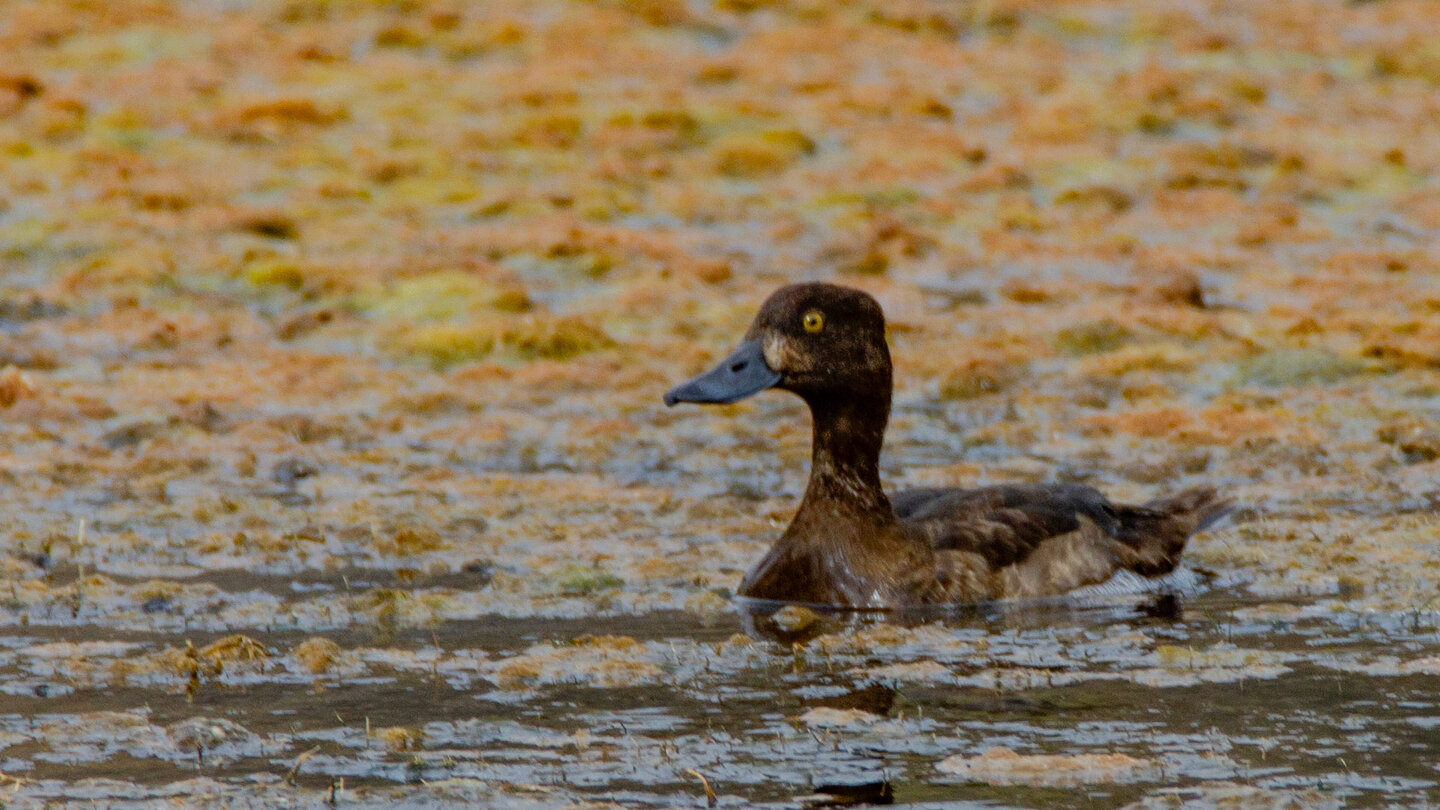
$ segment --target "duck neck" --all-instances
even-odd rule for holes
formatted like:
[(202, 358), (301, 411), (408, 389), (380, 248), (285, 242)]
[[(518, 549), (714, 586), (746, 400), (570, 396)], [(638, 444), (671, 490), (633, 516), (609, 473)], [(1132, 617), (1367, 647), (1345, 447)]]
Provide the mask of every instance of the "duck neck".
[(890, 405), (889, 396), (846, 395), (818, 395), (806, 397), (813, 417), (812, 463), (809, 483), (800, 508), (800, 515), (817, 511), (854, 513), (861, 516), (872, 516), (880, 522), (890, 523), (895, 520), (893, 510), (880, 482), (879, 461)]

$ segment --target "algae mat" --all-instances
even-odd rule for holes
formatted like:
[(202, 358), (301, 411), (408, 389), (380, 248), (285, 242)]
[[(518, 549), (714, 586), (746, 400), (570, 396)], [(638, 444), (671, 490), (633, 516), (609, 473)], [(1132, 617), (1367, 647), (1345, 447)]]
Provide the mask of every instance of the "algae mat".
[[(1437, 779), (1440, 401), (1440, 56), (1440, 17), (1426, 0), (1371, 2), (680, 2), (5, 2), (0, 7), (0, 542), (7, 594), (0, 612), (0, 801), (22, 807), (90, 801), (110, 806), (292, 804), (682, 805), (854, 801), (1040, 806), (1379, 806), (1430, 802)], [(1191, 546), (1193, 566), (1214, 572), (1176, 599), (1137, 597), (856, 625), (823, 622), (796, 635), (746, 637), (729, 594), (794, 508), (809, 453), (804, 408), (778, 394), (713, 411), (663, 409), (661, 392), (722, 356), (772, 287), (805, 278), (838, 280), (870, 290), (889, 313), (898, 385), (884, 473), (894, 487), (1000, 481), (1089, 481), (1128, 501), (1204, 480), (1230, 487), (1246, 508)]]

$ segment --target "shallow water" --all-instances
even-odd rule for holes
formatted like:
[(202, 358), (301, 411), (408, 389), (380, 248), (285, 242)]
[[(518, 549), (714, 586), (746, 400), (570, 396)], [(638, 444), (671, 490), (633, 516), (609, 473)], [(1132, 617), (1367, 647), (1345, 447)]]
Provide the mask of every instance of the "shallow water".
[[(742, 616), (660, 612), (567, 620), (484, 617), (418, 629), (373, 628), (324, 634), (354, 658), (321, 674), (303, 672), (290, 655), (310, 632), (254, 632), (270, 656), (202, 675), (189, 702), (179, 678), (129, 676), (129, 686), (114, 686), (119, 661), (141, 659), (173, 639), (164, 634), (65, 627), (11, 628), (0, 651), (0, 769), (16, 781), (6, 795), (16, 806), (103, 797), (111, 807), (164, 803), (181, 782), (190, 801), (317, 803), (335, 794), (338, 803), (510, 802), (559, 807), (580, 801), (612, 801), (628, 806), (704, 806), (702, 773), (722, 805), (795, 806), (849, 800), (956, 806), (1111, 807), (1144, 800), (1164, 805), (1219, 806), (1242, 790), (1254, 806), (1419, 806), (1437, 796), (1440, 642), (1433, 615), (1357, 615), (1296, 601), (1265, 603), (1220, 586), (1199, 594), (977, 609), (886, 624), (875, 617), (820, 617), (785, 641), (738, 638)], [(1125, 754), (1144, 764), (1113, 771), (1057, 766), (1017, 775), (985, 770), (968, 778), (939, 770), (947, 756), (976, 757), (1001, 745), (1023, 755)], [(342, 581), (297, 583), (248, 575), (227, 584), (297, 593)], [(88, 670), (110, 670), (108, 686), (74, 670), (81, 649)], [(197, 648), (215, 639), (196, 633)]]

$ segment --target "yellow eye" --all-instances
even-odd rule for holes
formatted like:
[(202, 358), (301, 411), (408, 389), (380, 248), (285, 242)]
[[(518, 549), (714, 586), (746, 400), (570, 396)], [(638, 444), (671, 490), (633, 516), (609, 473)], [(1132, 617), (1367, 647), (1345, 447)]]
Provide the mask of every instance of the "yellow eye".
[(817, 333), (823, 328), (824, 324), (823, 317), (819, 311), (811, 310), (804, 314), (802, 321), (805, 331), (809, 333)]

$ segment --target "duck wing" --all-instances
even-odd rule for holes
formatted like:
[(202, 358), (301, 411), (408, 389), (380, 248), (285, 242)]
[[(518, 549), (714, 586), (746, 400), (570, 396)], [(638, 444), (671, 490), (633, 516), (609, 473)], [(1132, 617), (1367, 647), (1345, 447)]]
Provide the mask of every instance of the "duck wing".
[(989, 565), (997, 568), (1022, 562), (1045, 541), (1080, 530), (1082, 518), (1098, 526), (1106, 535), (1118, 538), (1123, 529), (1118, 510), (1095, 488), (1075, 484), (1010, 484), (960, 489), (920, 489), (901, 492), (890, 498), (897, 517), (922, 531), (935, 549), (971, 552), (981, 555)]
[(1160, 576), (1175, 569), (1189, 536), (1227, 514), (1233, 505), (1210, 487), (1196, 487), (1137, 506), (1113, 504), (1095, 488), (1071, 484), (1046, 485), (1020, 484), (958, 489), (924, 489), (897, 493), (891, 503), (903, 524), (926, 539), (954, 572), (952, 580), (969, 582), (966, 588), (987, 590), (992, 598), (1034, 597), (1055, 594), (1103, 581), (1123, 567), (1145, 576)]

